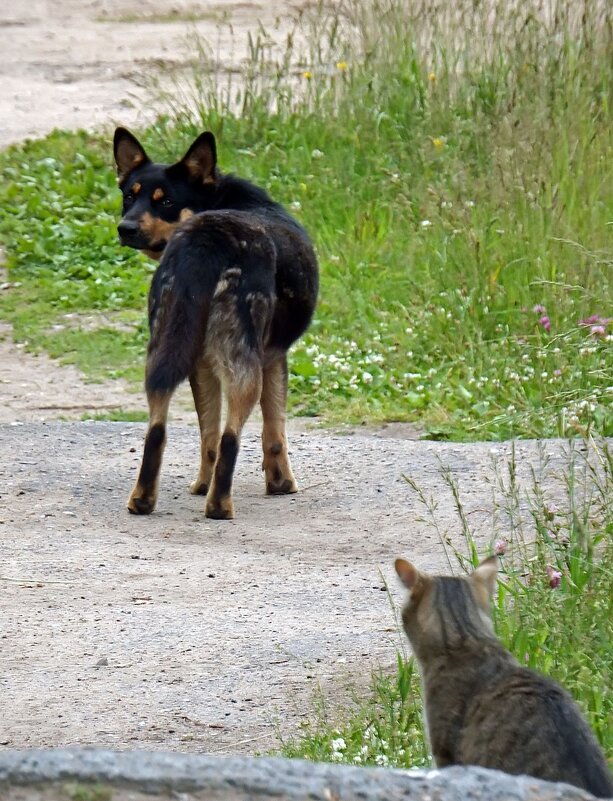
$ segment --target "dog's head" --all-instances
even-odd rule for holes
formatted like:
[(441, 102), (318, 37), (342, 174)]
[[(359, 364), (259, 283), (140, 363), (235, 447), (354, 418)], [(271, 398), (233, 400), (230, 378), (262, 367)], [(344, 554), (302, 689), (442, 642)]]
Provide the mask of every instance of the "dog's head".
[(123, 194), (122, 220), (117, 227), (121, 244), (141, 250), (154, 259), (159, 259), (177, 225), (194, 213), (213, 207), (216, 181), (219, 176), (216, 164), (216, 147), (214, 135), (209, 132), (201, 134), (194, 142), (181, 160), (171, 165), (159, 164), (152, 162), (139, 142), (127, 129), (121, 127), (116, 129), (114, 137), (114, 152), (120, 188)]

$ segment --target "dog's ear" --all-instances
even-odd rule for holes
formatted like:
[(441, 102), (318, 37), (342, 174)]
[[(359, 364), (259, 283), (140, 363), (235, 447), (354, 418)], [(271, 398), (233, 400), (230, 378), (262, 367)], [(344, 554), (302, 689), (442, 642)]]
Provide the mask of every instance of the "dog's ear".
[(115, 132), (114, 137), (114, 155), (117, 167), (117, 172), (120, 184), (132, 170), (150, 161), (144, 149), (135, 137), (126, 129), (122, 127), (118, 127)]
[(191, 180), (204, 184), (214, 183), (216, 178), (216, 169), (217, 159), (215, 138), (212, 132), (204, 132), (193, 143), (179, 164), (186, 169)]

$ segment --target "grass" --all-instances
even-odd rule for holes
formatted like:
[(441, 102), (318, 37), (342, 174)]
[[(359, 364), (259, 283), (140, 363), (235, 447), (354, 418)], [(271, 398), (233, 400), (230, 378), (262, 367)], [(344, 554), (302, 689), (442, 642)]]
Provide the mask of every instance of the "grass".
[[(466, 440), (531, 436), (613, 434), (611, 341), (613, 178), (613, 27), (610, 9), (584, 2), (576, 21), (570, 16), (575, 4), (559, 3), (553, 21), (540, 21), (523, 2), (513, 16), (498, 9), (487, 30), (468, 2), (456, 4), (453, 18), (417, 0), (366, 0), (304, 14), (280, 55), (263, 30), (250, 38), (250, 57), (240, 81), (220, 74), (217, 58), (203, 42), (193, 43), (199, 67), (165, 96), (158, 86), (156, 103), (167, 113), (142, 136), (152, 157), (175, 160), (203, 127), (219, 137), (220, 165), (260, 183), (295, 212), (315, 238), (322, 269), (321, 299), (314, 324), (291, 354), (290, 397), (293, 414), (320, 415), (324, 421), (403, 420), (419, 422), (428, 437)], [(13, 323), (16, 339), (77, 364), (93, 380), (120, 375), (141, 382), (146, 341), (145, 300), (152, 267), (144, 258), (117, 246), (115, 229), (120, 207), (108, 138), (57, 131), (45, 139), (0, 152), (0, 236), (6, 247), (11, 281), (19, 284), (0, 297), (0, 315)], [(134, 324), (134, 334), (101, 328), (93, 334), (54, 330), (66, 312), (116, 311)]]
[(159, 24), (178, 23), (195, 23), (205, 20), (214, 20), (212, 21), (224, 20), (228, 15), (223, 9), (219, 8), (208, 11), (202, 9), (195, 6), (192, 8), (188, 8), (181, 10), (176, 8), (164, 13), (127, 13), (116, 16), (111, 15), (103, 11), (95, 20), (102, 23), (116, 22), (129, 24), (134, 22), (143, 23)]
[(86, 413), (82, 416), (82, 421), (109, 422), (147, 422), (149, 417), (146, 411), (113, 410), (108, 412)]
[[(465, 548), (455, 551), (447, 534), (439, 528), (435, 500), (425, 495), (415, 479), (407, 477), (424, 509), (424, 519), (435, 528), (448, 555), (450, 571), (469, 570), (494, 549), (501, 553), (502, 574), (493, 608), (496, 634), (521, 663), (549, 675), (568, 689), (580, 705), (609, 758), (613, 760), (613, 698), (608, 688), (613, 670), (613, 569), (613, 455), (607, 445), (589, 442), (585, 448), (570, 446), (562, 473), (554, 469), (543, 452), (527, 487), (520, 482), (514, 455), (505, 468), (494, 471), (490, 547), (478, 554), (477, 535), (453, 474), (443, 466), (440, 473), (456, 504), (458, 525), (465, 538)], [(404, 654), (404, 636), (396, 670), (392, 675), (375, 674), (367, 698), (338, 700), (332, 709), (319, 697), (313, 716), (299, 736), (283, 744), (284, 755), (318, 760), (403, 767), (418, 767), (430, 764), (422, 720), (420, 689), (414, 662)]]

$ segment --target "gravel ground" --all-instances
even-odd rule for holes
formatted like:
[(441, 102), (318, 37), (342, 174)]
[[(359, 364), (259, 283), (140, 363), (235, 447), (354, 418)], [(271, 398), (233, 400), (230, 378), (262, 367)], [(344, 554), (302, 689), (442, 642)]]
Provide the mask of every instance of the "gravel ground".
[[(0, 744), (12, 748), (71, 744), (176, 749), (217, 753), (263, 752), (278, 745), (277, 735), (297, 732), (320, 686), (333, 703), (349, 698), (348, 688), (364, 687), (374, 665), (392, 666), (402, 643), (384, 583), (388, 580), (396, 600), (400, 600), (392, 567), (394, 558), (402, 553), (427, 569), (445, 568), (444, 554), (435, 534), (417, 519), (422, 510), (402, 474), (411, 474), (439, 503), (438, 517), (460, 546), (452, 499), (440, 475), (441, 463), (452, 468), (484, 547), (491, 539), (489, 478), (493, 477), (493, 460), (506, 461), (511, 445), (431, 443), (368, 435), (334, 436), (326, 432), (294, 431), (289, 441), (300, 492), (295, 496), (265, 497), (258, 437), (252, 425), (244, 437), (235, 483), (236, 520), (220, 522), (204, 519), (203, 499), (187, 494), (197, 461), (197, 429), (181, 425), (171, 427), (158, 508), (151, 517), (129, 517), (124, 505), (139, 464), (144, 425), (114, 423), (31, 423), (0, 426), (0, 536), (1, 540), (0, 609), (3, 715)], [(538, 463), (536, 442), (517, 444), (522, 476)], [(544, 443), (554, 463), (563, 459), (561, 442)]]

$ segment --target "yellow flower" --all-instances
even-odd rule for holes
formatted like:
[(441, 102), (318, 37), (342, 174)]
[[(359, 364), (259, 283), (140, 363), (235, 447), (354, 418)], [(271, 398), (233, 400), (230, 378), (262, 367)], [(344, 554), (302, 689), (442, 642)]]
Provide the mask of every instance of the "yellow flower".
[(428, 79), (431, 83), (435, 84), (437, 79), (436, 76), (437, 75), (433, 72), (430, 72), (428, 75)]
[(445, 139), (442, 137), (434, 137), (436, 138), (432, 138), (432, 143), (435, 149), (439, 151), (443, 150), (445, 146)]
[(303, 77), (308, 80), (312, 79), (313, 75), (313, 74), (311, 71), (307, 70), (303, 72)]
[(343, 61), (340, 61), (336, 63), (336, 67), (341, 71), (346, 71), (348, 67), (347, 62)]

